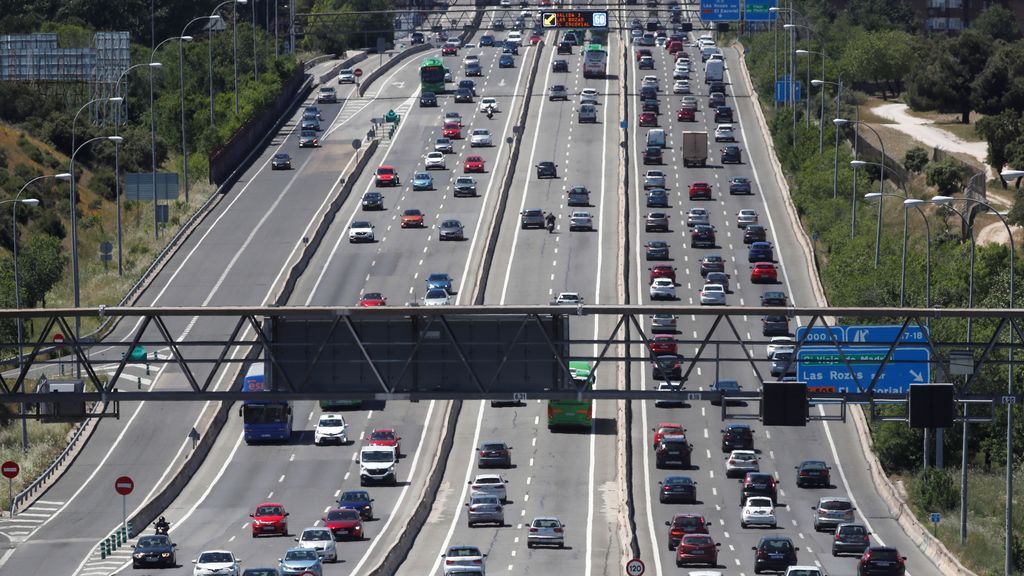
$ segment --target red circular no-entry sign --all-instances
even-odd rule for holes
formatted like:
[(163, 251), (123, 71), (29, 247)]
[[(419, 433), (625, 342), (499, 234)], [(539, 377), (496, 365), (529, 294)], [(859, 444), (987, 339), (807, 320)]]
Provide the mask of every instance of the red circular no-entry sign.
[(127, 476), (120, 476), (115, 481), (115, 489), (117, 493), (123, 496), (129, 495), (134, 490), (134, 483), (131, 477)]
[(12, 461), (5, 461), (0, 467), (0, 471), (5, 478), (12, 479), (18, 475), (20, 471), (20, 466), (16, 462)]
[(59, 344), (63, 343), (65, 339), (64, 335), (61, 333), (55, 333), (52, 338), (54, 343)]
[(355, 68), (353, 71), (353, 75), (356, 77), (360, 77), (364, 74), (361, 68)]

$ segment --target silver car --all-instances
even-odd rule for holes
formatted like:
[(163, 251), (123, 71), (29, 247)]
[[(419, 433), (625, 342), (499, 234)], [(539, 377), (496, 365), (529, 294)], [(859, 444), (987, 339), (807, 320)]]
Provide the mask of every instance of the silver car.
[(336, 544), (331, 532), (325, 528), (321, 527), (311, 527), (303, 530), (294, 540), (299, 543), (299, 547), (315, 550), (323, 562), (337, 562), (338, 558)]
[(706, 209), (702, 208), (691, 208), (687, 214), (686, 222), (687, 226), (692, 227), (701, 224), (708, 225), (710, 224), (709, 215)]
[(649, 170), (645, 173), (644, 180), (644, 189), (657, 188), (666, 188), (666, 180), (665, 173), (660, 170)]
[(322, 576), (322, 565), (318, 553), (313, 550), (305, 548), (291, 548), (285, 552), (285, 555), (279, 559), (279, 570), (283, 576), (294, 576), (303, 575), (308, 573), (317, 576)]
[(465, 545), (453, 545), (448, 548), (446, 553), (441, 555), (444, 558), (443, 571), (444, 576), (452, 574), (469, 573), (476, 573), (474, 572), (466, 572), (461, 569), (473, 567), (479, 569), (479, 574), (484, 574), (485, 570), (484, 560), (487, 555), (481, 551), (478, 547)]
[(441, 137), (436, 139), (434, 147), (434, 151), (445, 153), (453, 153), (453, 144), (450, 138), (445, 137)]
[(726, 305), (726, 293), (724, 287), (719, 284), (709, 284), (704, 285), (700, 293), (700, 305)]
[(814, 527), (816, 531), (824, 529), (834, 529), (837, 525), (854, 521), (854, 513), (856, 509), (848, 498), (842, 497), (831, 496), (820, 498), (817, 505), (810, 508), (815, 511), (813, 521)]
[(539, 545), (556, 546), (559, 548), (564, 548), (564, 526), (557, 517), (537, 517), (532, 521), (528, 527), (527, 542), (527, 547), (532, 548)]
[(484, 494), (474, 494), (466, 505), (468, 507), (467, 520), (469, 527), (473, 527), (478, 524), (483, 523), (492, 523), (500, 525), (504, 525), (503, 506), (496, 496)]
[(675, 316), (670, 314), (657, 314), (651, 317), (651, 331), (654, 333), (675, 333), (677, 329), (677, 320)]
[(758, 214), (756, 210), (750, 209), (742, 209), (737, 214), (737, 226), (742, 229), (751, 224), (758, 224)]
[(727, 458), (726, 463), (726, 478), (739, 477), (744, 477), (747, 472), (760, 472), (757, 454), (751, 450), (733, 450)]

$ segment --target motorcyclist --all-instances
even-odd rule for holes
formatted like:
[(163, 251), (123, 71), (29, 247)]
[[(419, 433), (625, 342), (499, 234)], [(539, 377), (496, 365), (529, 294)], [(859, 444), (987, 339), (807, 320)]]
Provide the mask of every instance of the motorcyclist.
[(156, 534), (167, 534), (170, 525), (164, 516), (160, 516), (155, 524)]
[(493, 106), (489, 105), (486, 108), (486, 115), (488, 119), (492, 119), (493, 117)]
[(546, 226), (549, 232), (552, 233), (554, 229), (555, 223), (556, 218), (554, 214), (549, 212), (546, 216), (545, 219)]

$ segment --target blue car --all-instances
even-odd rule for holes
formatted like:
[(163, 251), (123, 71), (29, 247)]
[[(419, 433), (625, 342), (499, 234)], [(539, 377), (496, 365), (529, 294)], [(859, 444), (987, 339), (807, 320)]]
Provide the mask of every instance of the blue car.
[(286, 551), (284, 555), (279, 561), (279, 570), (283, 576), (296, 576), (309, 573), (315, 576), (323, 576), (322, 565), (318, 554), (315, 549), (307, 548), (291, 548)]
[(427, 172), (417, 172), (413, 175), (412, 182), (413, 191), (422, 190), (431, 190), (434, 188), (432, 176)]
[(443, 289), (450, 294), (452, 293), (452, 278), (446, 273), (434, 273), (429, 275), (426, 281), (426, 289), (428, 290), (439, 288)]
[(750, 245), (750, 248), (748, 254), (748, 262), (754, 263), (759, 262), (773, 262), (773, 248), (771, 243), (767, 242), (755, 242)]
[(646, 206), (650, 208), (668, 208), (669, 206), (668, 196), (666, 190), (662, 188), (655, 188), (648, 191), (647, 192)]
[(364, 520), (373, 520), (373, 507), (372, 503), (374, 500), (367, 491), (357, 490), (347, 491), (342, 493), (337, 503), (339, 508), (356, 510)]
[(515, 64), (513, 56), (508, 54), (502, 54), (499, 59), (499, 68), (513, 68)]

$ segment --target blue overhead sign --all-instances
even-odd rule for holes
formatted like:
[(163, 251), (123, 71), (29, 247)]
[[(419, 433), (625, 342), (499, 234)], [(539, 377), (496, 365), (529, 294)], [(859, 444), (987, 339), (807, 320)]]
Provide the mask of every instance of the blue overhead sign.
[[(864, 392), (880, 368), (882, 362), (901, 329), (900, 325), (853, 325), (849, 326), (831, 326), (797, 327), (797, 340), (803, 342), (797, 354), (799, 379), (814, 387), (835, 389), (840, 392)], [(908, 326), (874, 388), (875, 393), (907, 393), (910, 384), (930, 382), (930, 352), (926, 345), (928, 340), (921, 326)], [(906, 346), (917, 343), (921, 346)], [(844, 362), (844, 356), (850, 367)]]
[(799, 81), (795, 82), (791, 82), (788, 76), (780, 76), (780, 80), (775, 83), (775, 97), (776, 101), (782, 103), (789, 102), (790, 98), (789, 99), (790, 90), (794, 90), (795, 102), (801, 102), (801, 85)]
[(701, 0), (700, 5), (700, 19), (703, 21), (726, 22), (740, 20), (740, 0)]
[(777, 0), (746, 0), (744, 7), (744, 17), (747, 22), (774, 22), (777, 17), (777, 12), (770, 12), (770, 8), (777, 6)]

